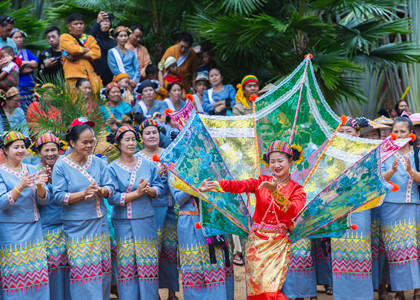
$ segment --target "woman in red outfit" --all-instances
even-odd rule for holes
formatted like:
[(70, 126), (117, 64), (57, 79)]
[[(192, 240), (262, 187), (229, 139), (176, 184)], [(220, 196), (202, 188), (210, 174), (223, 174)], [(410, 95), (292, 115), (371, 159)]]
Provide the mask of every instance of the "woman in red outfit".
[(298, 150), (291, 147), (288, 143), (281, 141), (275, 141), (270, 144), (264, 157), (269, 166), (273, 176), (261, 175), (258, 179), (210, 181), (204, 180), (200, 188), (201, 192), (213, 191), (235, 193), (254, 193), (256, 197), (256, 204), (252, 227), (245, 246), (247, 287), (248, 299), (253, 300), (268, 299), (272, 300), (287, 299), (280, 291), (286, 277), (290, 255), (290, 240), (288, 236), (293, 228), (293, 219), (305, 205), (306, 194), (302, 187), (290, 178), (290, 168), (293, 162), (300, 160), (301, 154)]

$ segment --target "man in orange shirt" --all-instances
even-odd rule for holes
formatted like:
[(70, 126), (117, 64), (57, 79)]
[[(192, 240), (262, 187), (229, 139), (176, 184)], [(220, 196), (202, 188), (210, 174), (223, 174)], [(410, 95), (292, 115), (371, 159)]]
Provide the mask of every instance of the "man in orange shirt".
[(177, 43), (166, 50), (161, 60), (164, 61), (167, 57), (172, 56), (177, 59), (178, 74), (182, 76), (182, 80), (181, 85), (183, 89), (187, 92), (189, 92), (192, 85), (192, 78), (196, 77), (197, 70), (199, 69), (199, 65), (197, 56), (195, 52), (191, 47), (193, 42), (193, 38), (191, 34), (184, 32), (179, 35)]
[(142, 40), (144, 33), (144, 27), (141, 25), (133, 25), (129, 27), (132, 31), (132, 32), (127, 43), (125, 44), (125, 48), (133, 51), (136, 55), (138, 61), (141, 74), (141, 80), (146, 80), (146, 73), (145, 71), (146, 67), (152, 63), (147, 48), (140, 44)]
[(76, 82), (80, 78), (84, 78), (89, 80), (91, 84), (93, 92), (95, 93), (102, 88), (102, 81), (99, 76), (95, 73), (93, 66), (93, 61), (99, 59), (101, 56), (101, 51), (94, 37), (83, 33), (85, 26), (83, 14), (72, 14), (67, 18), (69, 33), (65, 33), (60, 36), (60, 47), (63, 52), (63, 68), (66, 80), (73, 88)]

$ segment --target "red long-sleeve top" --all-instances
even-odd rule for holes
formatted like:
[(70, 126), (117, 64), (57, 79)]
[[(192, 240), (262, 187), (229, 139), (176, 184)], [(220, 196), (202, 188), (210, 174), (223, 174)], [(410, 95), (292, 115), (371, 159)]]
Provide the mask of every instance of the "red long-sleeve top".
[[(267, 189), (257, 189), (263, 181), (272, 181), (273, 176), (261, 175), (258, 179), (236, 180), (226, 180), (218, 181), (219, 185), (225, 192), (236, 193), (252, 193), (256, 195), (256, 205), (254, 214), (252, 218), (254, 223), (264, 223), (268, 225), (277, 225), (277, 218), (282, 223), (284, 223), (288, 226), (293, 223), (290, 221), (295, 217), (304, 206), (306, 199), (306, 193), (303, 188), (299, 184), (292, 180), (290, 180), (282, 187), (279, 190), (291, 203), (286, 211), (282, 211), (279, 207), (275, 206), (270, 207), (272, 199), (271, 191)], [(264, 215), (266, 215), (264, 220)]]

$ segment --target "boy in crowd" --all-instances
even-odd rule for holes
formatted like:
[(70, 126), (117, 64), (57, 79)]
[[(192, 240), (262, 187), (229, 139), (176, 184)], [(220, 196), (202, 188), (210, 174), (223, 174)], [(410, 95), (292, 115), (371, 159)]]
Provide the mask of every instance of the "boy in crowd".
[(19, 69), (18, 65), (14, 61), (15, 57), (13, 48), (9, 46), (4, 46), (0, 52), (0, 65), (2, 66), (0, 76), (0, 89), (7, 91), (9, 88), (18, 86), (19, 81)]

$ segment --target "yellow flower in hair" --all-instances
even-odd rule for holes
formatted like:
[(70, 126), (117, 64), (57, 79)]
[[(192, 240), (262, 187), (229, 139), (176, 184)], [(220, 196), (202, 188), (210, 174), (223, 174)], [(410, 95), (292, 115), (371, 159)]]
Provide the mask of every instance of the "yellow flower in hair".
[(66, 141), (60, 140), (61, 148), (62, 151), (64, 151), (68, 149), (68, 143)]
[(265, 159), (264, 160), (264, 155), (266, 153), (263, 153), (262, 155), (261, 153), (260, 159), (261, 163), (263, 166), (264, 167), (268, 168), (269, 166)]
[(299, 164), (304, 161), (304, 153), (301, 146), (299, 145), (294, 144), (290, 146), (292, 147), (291, 148), (295, 149), (296, 150), (300, 153), (299, 159), (294, 162), (297, 164)]

